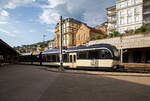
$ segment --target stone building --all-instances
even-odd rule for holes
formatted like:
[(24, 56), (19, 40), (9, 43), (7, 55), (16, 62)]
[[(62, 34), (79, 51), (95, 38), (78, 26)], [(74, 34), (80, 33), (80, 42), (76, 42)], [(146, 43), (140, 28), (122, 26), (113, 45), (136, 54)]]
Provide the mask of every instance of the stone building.
[(95, 27), (95, 29), (100, 30), (104, 33), (103, 34), (107, 35), (107, 30), (108, 22), (104, 22), (104, 23)]
[(48, 49), (53, 49), (55, 47), (55, 43), (54, 40), (50, 40), (48, 43)]
[(85, 44), (93, 39), (97, 36), (104, 36), (103, 32), (100, 30), (93, 28), (90, 27), (84, 24), (83, 23), (77, 32), (76, 35), (76, 46)]
[[(75, 39), (76, 37), (76, 33), (80, 27), (83, 22), (81, 22), (72, 18), (67, 18), (63, 20), (63, 46), (68, 47), (77, 45), (76, 44)], [(58, 22), (55, 28), (55, 35), (54, 40), (55, 44), (55, 48), (59, 48), (59, 25)]]

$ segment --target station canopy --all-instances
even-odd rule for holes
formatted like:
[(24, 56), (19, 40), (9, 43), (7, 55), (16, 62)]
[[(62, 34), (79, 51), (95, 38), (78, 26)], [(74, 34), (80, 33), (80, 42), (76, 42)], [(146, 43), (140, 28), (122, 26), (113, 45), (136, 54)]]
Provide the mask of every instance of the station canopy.
[(9, 56), (17, 56), (18, 54), (19, 53), (15, 50), (5, 42), (1, 39), (0, 40), (0, 55)]

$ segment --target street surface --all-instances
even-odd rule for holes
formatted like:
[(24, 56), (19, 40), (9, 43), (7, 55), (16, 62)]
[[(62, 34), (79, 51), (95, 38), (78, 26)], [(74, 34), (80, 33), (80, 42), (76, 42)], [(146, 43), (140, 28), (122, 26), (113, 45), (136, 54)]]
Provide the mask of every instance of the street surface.
[(46, 67), (39, 66), (23, 65), (7, 65), (9, 66), (1, 67), (0, 70), (0, 101), (150, 101), (150, 76), (148, 75), (140, 76), (140, 73), (138, 76), (134, 75), (134, 76), (130, 75), (126, 76), (120, 75), (97, 75), (80, 73), (66, 72), (49, 71), (45, 69)]

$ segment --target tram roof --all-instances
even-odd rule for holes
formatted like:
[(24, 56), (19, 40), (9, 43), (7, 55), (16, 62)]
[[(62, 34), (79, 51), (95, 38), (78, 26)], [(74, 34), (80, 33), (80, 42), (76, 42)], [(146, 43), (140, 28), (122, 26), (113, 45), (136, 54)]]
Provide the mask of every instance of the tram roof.
[[(72, 52), (85, 51), (91, 50), (102, 49), (106, 49), (106, 48), (110, 50), (111, 51), (113, 51), (113, 46), (109, 44), (94, 44), (96, 45), (85, 46), (81, 46), (73, 47), (65, 49), (63, 49), (63, 52), (69, 53)], [(49, 49), (51, 50), (43, 51), (42, 54), (53, 54), (51, 53), (56, 54), (60, 52), (60, 50), (58, 49)]]
[[(64, 48), (63, 51), (63, 53), (65, 53), (78, 52), (83, 51), (95, 50), (102, 49), (108, 49), (113, 52), (113, 47), (115, 47), (109, 44), (93, 44), (95, 45), (84, 46), (80, 46), (68, 48)], [(42, 54), (56, 54), (60, 53), (60, 50), (58, 49), (51, 49), (49, 50), (43, 51)], [(32, 53), (23, 53), (25, 54), (21, 54), (24, 56), (31, 55)], [(37, 53), (33, 53), (34, 56), (35, 55), (39, 55), (40, 53), (41, 52)]]
[(109, 44), (93, 44), (95, 45), (85, 46), (81, 46), (70, 48), (68, 48), (66, 52), (70, 52), (83, 51), (93, 50), (100, 49), (106, 49), (106, 48), (110, 50), (111, 51), (113, 51), (113, 46)]

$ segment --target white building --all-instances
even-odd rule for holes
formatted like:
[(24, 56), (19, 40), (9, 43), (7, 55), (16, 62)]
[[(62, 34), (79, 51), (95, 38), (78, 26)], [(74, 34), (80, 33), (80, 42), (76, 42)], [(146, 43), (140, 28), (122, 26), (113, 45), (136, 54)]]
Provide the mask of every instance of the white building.
[[(116, 20), (117, 18), (116, 26), (116, 30), (120, 32), (120, 33), (124, 33), (124, 31), (134, 29), (136, 29), (140, 27), (145, 24), (149, 23), (150, 21), (150, 0), (117, 0), (116, 3)], [(110, 17), (108, 15), (108, 21)], [(108, 9), (107, 11), (109, 12)], [(109, 31), (108, 33), (110, 33)], [(109, 27), (108, 28), (109, 30)]]

